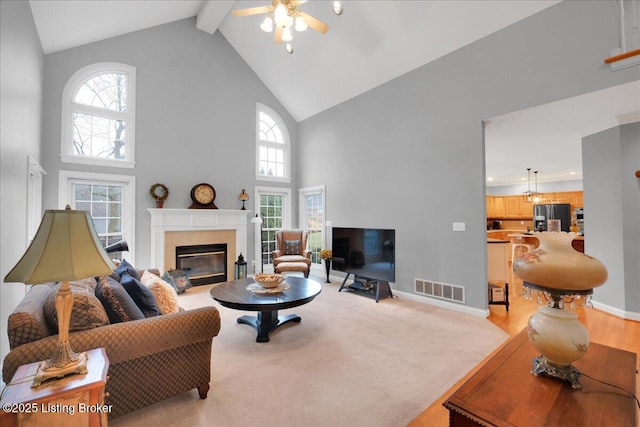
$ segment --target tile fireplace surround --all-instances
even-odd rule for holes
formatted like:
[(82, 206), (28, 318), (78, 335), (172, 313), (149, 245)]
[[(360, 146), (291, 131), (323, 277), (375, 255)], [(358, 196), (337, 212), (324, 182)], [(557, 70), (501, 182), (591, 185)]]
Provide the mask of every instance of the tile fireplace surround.
[(150, 265), (162, 272), (175, 267), (175, 246), (226, 243), (228, 252), (227, 263), (227, 271), (233, 278), (234, 264), (239, 254), (247, 255), (247, 229), (248, 217), (251, 211), (247, 210), (191, 209), (147, 209), (151, 216), (151, 228)]

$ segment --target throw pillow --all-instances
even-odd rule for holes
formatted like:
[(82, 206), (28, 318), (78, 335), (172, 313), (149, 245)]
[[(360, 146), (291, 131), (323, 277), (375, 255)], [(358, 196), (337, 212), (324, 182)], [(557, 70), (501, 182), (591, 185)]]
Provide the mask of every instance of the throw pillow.
[(135, 267), (130, 264), (126, 259), (123, 259), (118, 266), (115, 271), (119, 278), (121, 278), (125, 273), (139, 280), (140, 277)]
[[(109, 319), (106, 312), (101, 303), (95, 295), (94, 290), (97, 284), (94, 278), (88, 278), (83, 280), (70, 282), (69, 284), (73, 297), (73, 305), (70, 320), (69, 331), (75, 331), (95, 328), (109, 324)], [(55, 287), (55, 292), (50, 293), (44, 302), (43, 310), (48, 323), (57, 331), (58, 329), (58, 323), (57, 312), (55, 304), (57, 291), (60, 284)]]
[(142, 275), (140, 281), (151, 290), (157, 303), (160, 314), (174, 313), (179, 311), (179, 304), (176, 290), (168, 283), (156, 275), (145, 270)]
[(140, 310), (141, 310), (145, 317), (151, 317), (159, 315), (159, 310), (154, 296), (150, 289), (141, 283), (137, 278), (133, 277), (127, 273), (125, 273), (121, 276), (120, 283), (131, 297)]
[(299, 255), (301, 252), (301, 241), (299, 240), (286, 240), (284, 241), (285, 251), (285, 255)]
[(193, 287), (188, 277), (184, 271), (175, 269), (172, 269), (163, 274), (161, 278), (171, 285), (175, 289), (178, 294), (184, 293), (187, 289)]
[(103, 305), (111, 323), (118, 323), (127, 321), (144, 319), (145, 317), (141, 310), (137, 306), (122, 285), (110, 276), (101, 276), (95, 291), (97, 297)]

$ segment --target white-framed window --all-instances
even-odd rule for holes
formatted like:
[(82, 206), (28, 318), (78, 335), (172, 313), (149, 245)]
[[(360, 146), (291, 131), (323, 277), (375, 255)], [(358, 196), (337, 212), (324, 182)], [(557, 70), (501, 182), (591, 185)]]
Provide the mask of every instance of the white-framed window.
[(276, 248), (276, 243), (275, 236), (277, 231), (285, 229), (291, 228), (291, 189), (281, 188), (256, 187), (255, 190), (256, 211), (262, 220), (262, 224), (256, 227), (255, 233), (255, 240), (256, 244), (255, 249), (256, 271), (261, 271), (267, 266), (272, 270), (273, 258), (272, 253)]
[(62, 162), (132, 168), (135, 164), (135, 67), (119, 63), (97, 63), (84, 67), (73, 74), (66, 84), (62, 96), (61, 153)]
[(307, 247), (312, 253), (311, 257), (312, 263), (321, 264), (322, 262), (319, 252), (326, 247), (326, 243), (324, 230), (325, 218), (325, 186), (317, 186), (299, 189), (300, 219), (301, 228), (307, 230), (308, 234)]
[(31, 243), (39, 227), (42, 217), (42, 178), (46, 173), (44, 170), (36, 160), (30, 156), (27, 156), (28, 179), (27, 186), (27, 246)]
[(290, 142), (288, 130), (280, 116), (267, 106), (258, 103), (256, 109), (256, 179), (289, 183), (291, 179), (290, 174)]
[(89, 211), (97, 233), (104, 247), (124, 239), (129, 247), (129, 251), (123, 256), (135, 266), (134, 256), (135, 252), (135, 176), (104, 174), (61, 170), (59, 176), (59, 207), (63, 210), (68, 203), (72, 209)]

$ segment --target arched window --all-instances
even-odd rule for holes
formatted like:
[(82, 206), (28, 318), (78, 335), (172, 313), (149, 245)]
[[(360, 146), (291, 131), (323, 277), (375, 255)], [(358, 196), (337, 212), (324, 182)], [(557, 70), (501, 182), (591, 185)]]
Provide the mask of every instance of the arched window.
[(282, 120), (274, 111), (262, 104), (257, 104), (256, 117), (256, 179), (285, 182), (290, 182), (290, 167), (289, 163), (290, 155), (290, 144), (288, 131)]
[(68, 81), (64, 89), (62, 99), (62, 126), (61, 157), (63, 162), (92, 164), (134, 168), (135, 90), (135, 68), (126, 64), (114, 63), (96, 63), (78, 70)]

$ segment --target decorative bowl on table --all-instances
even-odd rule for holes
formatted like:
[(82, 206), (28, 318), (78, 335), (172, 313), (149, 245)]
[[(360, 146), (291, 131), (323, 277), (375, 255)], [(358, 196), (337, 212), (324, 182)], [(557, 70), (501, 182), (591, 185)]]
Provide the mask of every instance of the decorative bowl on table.
[(276, 274), (257, 274), (253, 277), (255, 281), (259, 285), (264, 288), (274, 288), (280, 285), (285, 279), (284, 275)]

